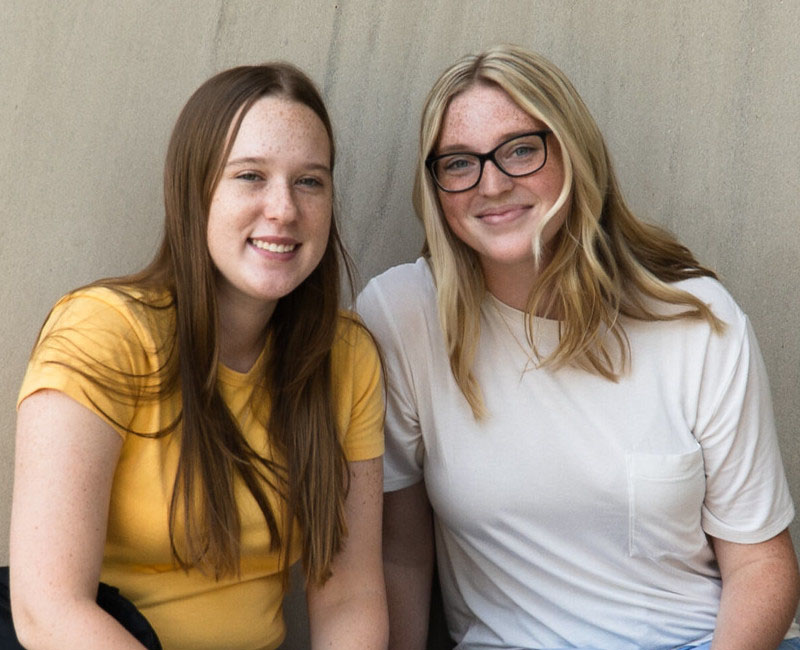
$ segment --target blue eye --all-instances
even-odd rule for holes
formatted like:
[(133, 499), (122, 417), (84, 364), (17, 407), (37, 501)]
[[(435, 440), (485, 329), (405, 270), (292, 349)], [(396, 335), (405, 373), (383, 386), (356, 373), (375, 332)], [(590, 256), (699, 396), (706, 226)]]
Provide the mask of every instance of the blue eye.
[(465, 156), (459, 156), (455, 157), (443, 159), (440, 163), (442, 170), (447, 173), (461, 173), (473, 169), (478, 164), (475, 158)]
[(262, 177), (258, 174), (254, 172), (244, 172), (237, 175), (236, 178), (244, 181), (253, 182), (262, 180)]
[(299, 185), (309, 188), (313, 188), (322, 187), (323, 183), (319, 179), (312, 177), (304, 177), (298, 180)]
[(514, 149), (511, 153), (515, 156), (520, 157), (528, 156), (533, 154), (535, 150), (534, 147), (527, 145), (520, 145)]

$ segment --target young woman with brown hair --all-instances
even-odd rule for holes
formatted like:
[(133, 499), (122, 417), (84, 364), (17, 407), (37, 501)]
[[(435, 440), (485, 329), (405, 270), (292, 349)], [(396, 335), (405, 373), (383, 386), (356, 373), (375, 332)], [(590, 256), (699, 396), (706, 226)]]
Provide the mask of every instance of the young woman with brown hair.
[(216, 75), (199, 88), (184, 107), (171, 137), (165, 167), (165, 236), (153, 263), (135, 275), (97, 282), (68, 294), (55, 306), (42, 329), (20, 392), (10, 556), (12, 609), (19, 638), (28, 648), (138, 648), (143, 647), (94, 602), (99, 579), (118, 587), (152, 623), (165, 649), (277, 648), (285, 634), (281, 608), (289, 567), (301, 558), (306, 572), (312, 646), (331, 648), (383, 648), (386, 642), (386, 608), (380, 554), (382, 410), (379, 361), (370, 337), (353, 316), (339, 309), (339, 270), (344, 257), (334, 215), (332, 128), (324, 104), (309, 78), (289, 64), (238, 67)]

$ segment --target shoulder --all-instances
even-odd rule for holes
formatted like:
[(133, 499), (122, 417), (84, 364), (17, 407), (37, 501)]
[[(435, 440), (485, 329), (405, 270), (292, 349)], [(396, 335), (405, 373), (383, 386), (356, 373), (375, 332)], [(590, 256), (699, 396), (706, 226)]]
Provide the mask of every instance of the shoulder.
[[(705, 276), (686, 279), (669, 284), (670, 288), (684, 293), (706, 305), (718, 320), (723, 323), (724, 333), (741, 332), (746, 328), (747, 317), (726, 288), (716, 279)], [(646, 297), (643, 302), (655, 313), (665, 318), (664, 320), (626, 321), (625, 329), (627, 333), (651, 332), (668, 334), (675, 337), (681, 331), (693, 338), (703, 338), (722, 333), (704, 319), (679, 317), (692, 307), (687, 303), (670, 303), (654, 297)]]
[(624, 329), (634, 364), (644, 367), (649, 363), (685, 368), (687, 375), (695, 376), (712, 368), (717, 368), (719, 378), (723, 378), (732, 372), (732, 368), (746, 351), (753, 336), (748, 318), (725, 287), (716, 279), (708, 277), (699, 277), (679, 281), (671, 284), (672, 288), (685, 293), (705, 304), (723, 326), (718, 328), (704, 318), (680, 316), (690, 308), (687, 304), (672, 304), (650, 298), (646, 302), (654, 312), (663, 316), (665, 320), (642, 320), (626, 319)]
[[(625, 329), (631, 348), (633, 362), (641, 367), (670, 367), (679, 372), (685, 390), (694, 379), (698, 392), (702, 384), (704, 396), (721, 396), (737, 370), (757, 349), (756, 339), (748, 318), (727, 289), (717, 280), (708, 276), (683, 280), (670, 285), (704, 303), (721, 323), (722, 329), (716, 328), (704, 318), (679, 317), (661, 321), (641, 321), (627, 324)], [(668, 316), (678, 316), (686, 310), (686, 305), (659, 303), (656, 310)]]
[(368, 284), (368, 288), (374, 291), (383, 291), (416, 292), (421, 290), (435, 292), (433, 277), (428, 263), (425, 258), (420, 257), (415, 262), (402, 264), (391, 268), (376, 276)]
[(336, 337), (331, 352), (331, 370), (340, 431), (347, 433), (344, 442), (348, 460), (358, 460), (376, 457), (383, 453), (382, 421), (383, 409), (380, 355), (370, 333), (354, 313), (342, 310), (339, 315)]
[(31, 356), (17, 402), (40, 389), (58, 390), (103, 417), (122, 434), (134, 417), (135, 403), (139, 396), (152, 393), (172, 367), (167, 361), (174, 358), (174, 317), (169, 296), (149, 295), (130, 289), (105, 286), (93, 286), (72, 291), (57, 302), (46, 322)]
[(126, 287), (92, 286), (76, 290), (62, 297), (53, 308), (44, 325), (39, 340), (39, 346), (60, 348), (67, 345), (76, 351), (99, 353), (106, 349), (109, 353), (122, 352), (125, 347), (130, 351), (140, 348), (155, 351), (171, 341), (174, 335), (174, 312), (170, 296), (165, 292), (148, 292)]
[(339, 381), (344, 379), (343, 375), (376, 371), (380, 368), (379, 355), (376, 344), (370, 332), (356, 313), (344, 309), (339, 312), (334, 341), (331, 351), (332, 366), (335, 379)]
[(710, 346), (741, 347), (748, 334), (750, 328), (747, 316), (729, 292), (718, 280), (708, 277), (699, 277), (681, 281), (674, 284), (676, 288), (683, 290), (705, 303), (711, 311), (724, 325), (724, 330), (713, 332), (710, 324), (705, 321), (690, 320), (684, 319), (678, 321), (687, 331), (695, 333), (700, 328), (706, 335)]
[(689, 293), (707, 304), (717, 317), (727, 323), (737, 322), (745, 318), (745, 314), (728, 291), (718, 280), (710, 277), (698, 277), (680, 281), (674, 284), (675, 287)]
[(152, 320), (153, 316), (159, 312), (163, 315), (159, 319), (171, 314), (172, 300), (166, 292), (147, 292), (131, 287), (90, 286), (78, 289), (65, 295), (55, 305), (51, 313), (50, 320), (61, 323), (66, 319), (74, 325), (85, 321), (88, 325), (105, 323), (124, 322), (132, 323)]
[(333, 345), (334, 354), (338, 349), (351, 348), (374, 349), (375, 345), (369, 331), (358, 314), (352, 311), (344, 309), (340, 309), (336, 325), (336, 333)]
[(420, 257), (416, 262), (404, 264), (391, 268), (371, 280), (358, 298), (357, 307), (359, 313), (371, 330), (382, 321), (388, 319), (401, 325), (409, 325), (431, 313), (436, 313), (436, 287), (427, 261)]

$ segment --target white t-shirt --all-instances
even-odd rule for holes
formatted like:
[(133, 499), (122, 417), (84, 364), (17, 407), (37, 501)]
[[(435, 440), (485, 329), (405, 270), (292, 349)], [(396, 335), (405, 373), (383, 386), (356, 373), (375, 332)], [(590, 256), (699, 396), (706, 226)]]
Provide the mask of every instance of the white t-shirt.
[[(460, 648), (526, 648), (665, 649), (711, 638), (719, 603), (720, 575), (706, 534), (743, 544), (767, 540), (785, 529), (795, 515), (778, 448), (765, 369), (748, 320), (721, 285), (710, 278), (685, 280), (679, 286), (706, 301), (727, 325), (724, 335), (715, 335), (705, 321), (625, 322), (632, 353), (631, 369), (616, 383), (577, 368), (538, 369), (528, 358), (523, 314), (487, 295), (481, 310), (481, 336), (473, 371), (482, 389), (488, 416), (477, 422), (452, 376), (437, 315), (435, 286), (427, 264), (423, 259), (391, 269), (371, 281), (359, 298), (357, 309), (383, 349), (387, 378), (385, 491), (398, 490), (424, 480), (434, 512), (438, 563), (449, 630)], [(543, 355), (554, 349), (558, 339), (558, 322), (535, 318), (534, 332)]]

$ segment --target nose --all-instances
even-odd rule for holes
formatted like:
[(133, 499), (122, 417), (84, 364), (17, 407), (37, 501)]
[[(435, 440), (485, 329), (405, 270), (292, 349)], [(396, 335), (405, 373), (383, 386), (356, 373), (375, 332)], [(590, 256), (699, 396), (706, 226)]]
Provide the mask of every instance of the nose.
[(279, 179), (274, 179), (265, 187), (262, 202), (262, 210), (264, 218), (270, 221), (290, 221), (296, 219), (298, 214), (298, 208), (293, 185), (289, 180)]
[(486, 160), (481, 178), (478, 185), (479, 192), (483, 195), (490, 196), (502, 194), (513, 186), (513, 179), (499, 169), (493, 160)]

